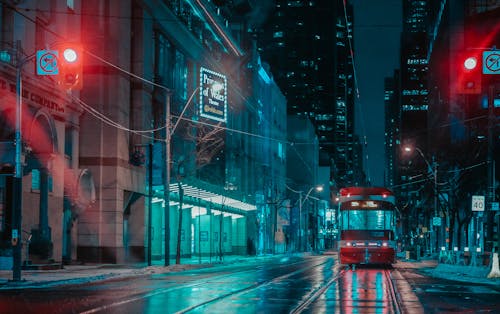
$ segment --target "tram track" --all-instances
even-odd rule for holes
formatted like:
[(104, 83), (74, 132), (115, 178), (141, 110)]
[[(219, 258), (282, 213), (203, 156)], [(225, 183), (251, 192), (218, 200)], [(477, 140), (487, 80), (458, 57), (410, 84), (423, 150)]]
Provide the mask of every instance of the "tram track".
[[(346, 269), (343, 269), (336, 271), (332, 277), (326, 283), (314, 290), (299, 304), (293, 309), (288, 313), (293, 314), (295, 314), (300, 313), (306, 309), (309, 305), (315, 301), (322, 295), (326, 292), (328, 288), (340, 278), (346, 271)], [(337, 269), (337, 267), (334, 268)]]
[(281, 276), (275, 277), (269, 280), (263, 282), (257, 283), (248, 287), (239, 290), (233, 291), (228, 293), (205, 301), (182, 310), (175, 312), (175, 314), (181, 314), (190, 312), (216, 303), (228, 298), (235, 297), (239, 295), (253, 291), (283, 280), (304, 272), (312, 268), (319, 267), (329, 262), (327, 261), (321, 263), (302, 268), (290, 273)]
[[(228, 278), (238, 275), (255, 272), (255, 269), (248, 269), (211, 277), (191, 283), (183, 284), (180, 286), (159, 289), (146, 293), (140, 293), (132, 295), (125, 299), (110, 304), (102, 305), (79, 313), (82, 314), (88, 314), (112, 311), (113, 308), (119, 307), (131, 303), (163, 294), (174, 292), (182, 289), (189, 288), (193, 289), (198, 287), (202, 287), (208, 284)], [(198, 303), (177, 311), (173, 313), (187, 313), (221, 301), (225, 299), (239, 295), (271, 284), (274, 282), (279, 281), (308, 270), (312, 268), (321, 266), (329, 262), (324, 260), (323, 262), (314, 264), (307, 267), (303, 267), (293, 272), (264, 281), (256, 283), (247, 287), (230, 292)], [(275, 266), (276, 269), (285, 268), (296, 265), (305, 264), (308, 262), (302, 260), (288, 264), (278, 265)], [(258, 267), (262, 267), (260, 264)]]
[(402, 311), (402, 307), (397, 296), (398, 296), (398, 293), (395, 286), (393, 282), (392, 273), (391, 269), (386, 268), (383, 273), (385, 278), (386, 278), (385, 282), (387, 283), (388, 287), (389, 296), (394, 313), (397, 314), (403, 313)]
[[(175, 312), (177, 314), (181, 314), (199, 310), (227, 299), (236, 297), (255, 290), (262, 288), (304, 272), (311, 268), (317, 267), (325, 264), (327, 262), (318, 264), (289, 273), (285, 275), (279, 276), (264, 282), (259, 283), (222, 295), (216, 297)], [(306, 312), (311, 304), (312, 304), (327, 292), (330, 287), (351, 271), (356, 272), (356, 270), (351, 270), (347, 267), (342, 268), (338, 264), (334, 266), (332, 276), (326, 281), (319, 286), (312, 290), (292, 309), (287, 313), (296, 314)], [(392, 268), (388, 266), (380, 270), (386, 290), (387, 299), (387, 313), (399, 314), (403, 313), (401, 305), (398, 300), (398, 293), (392, 279)], [(359, 271), (364, 271), (364, 269), (360, 269)]]
[[(398, 300), (398, 295), (392, 274), (393, 269), (389, 267), (384, 268), (362, 267), (352, 270), (337, 263), (334, 263), (332, 259), (324, 259), (319, 262), (311, 263), (307, 261), (299, 261), (288, 264), (274, 264), (272, 268), (263, 270), (267, 272), (274, 273), (273, 277), (254, 280), (247, 280), (239, 286), (232, 280), (227, 281), (229, 287), (234, 286), (227, 290), (220, 290), (216, 293), (208, 294), (200, 294), (199, 300), (190, 298), (191, 302), (183, 305), (179, 304), (168, 312), (179, 314), (206, 311), (219, 307), (223, 307), (237, 299), (243, 300), (256, 293), (261, 289), (270, 291), (286, 282), (308, 281), (314, 284), (295, 302), (289, 304), (286, 311), (292, 314), (313, 312), (319, 308), (332, 310), (319, 301), (329, 299), (339, 312), (369, 308), (376, 310), (383, 309), (383, 313), (392, 313), (397, 314), (404, 313), (402, 306)], [(139, 303), (146, 299), (179, 292), (185, 289), (191, 290), (204, 289), (211, 292), (210, 286), (225, 283), (228, 279), (237, 278), (243, 274), (249, 274), (252, 279), (252, 274), (256, 274), (263, 265), (258, 264), (251, 269), (237, 270), (224, 274), (196, 280), (178, 285), (135, 294), (113, 303), (104, 305), (82, 312), (86, 314), (95, 313), (112, 313), (117, 309), (132, 306), (137, 302)], [(323, 279), (315, 281), (308, 279), (317, 276), (317, 272), (309, 272), (312, 268), (321, 268), (329, 272)], [(335, 290), (336, 297), (327, 294), (333, 286)], [(280, 274), (280, 269), (288, 272)], [(295, 269), (288, 271), (291, 266)]]
[[(374, 271), (374, 269), (365, 269), (361, 268), (357, 270), (352, 270), (348, 267), (340, 268), (330, 280), (310, 293), (302, 302), (289, 312), (291, 314), (298, 314), (310, 310), (309, 306), (312, 304), (328, 291), (329, 287), (344, 277), (350, 272), (355, 272)], [(399, 314), (404, 313), (403, 308), (399, 301), (397, 289), (393, 282), (392, 273), (393, 270), (391, 266), (386, 266), (379, 271), (384, 279), (384, 283), (386, 287), (387, 303), (387, 313)], [(342, 291), (338, 291), (340, 297), (338, 302), (343, 302)], [(342, 309), (342, 304), (339, 305)]]

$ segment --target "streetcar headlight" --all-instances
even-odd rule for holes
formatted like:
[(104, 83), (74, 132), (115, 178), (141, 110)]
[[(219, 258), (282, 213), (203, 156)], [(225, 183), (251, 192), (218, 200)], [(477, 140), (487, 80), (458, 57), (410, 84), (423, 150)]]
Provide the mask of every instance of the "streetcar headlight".
[(346, 242), (346, 246), (351, 246), (352, 245), (351, 242)]
[(355, 247), (356, 247), (356, 243), (352, 243), (352, 246)]
[(387, 242), (383, 242), (382, 246), (383, 245), (385, 247), (389, 246), (388, 245), (388, 243)]

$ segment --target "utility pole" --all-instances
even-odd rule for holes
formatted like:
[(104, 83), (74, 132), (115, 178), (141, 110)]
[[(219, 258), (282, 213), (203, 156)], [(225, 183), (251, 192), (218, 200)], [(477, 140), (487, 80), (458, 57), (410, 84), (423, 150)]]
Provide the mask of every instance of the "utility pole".
[[(438, 165), (436, 161), (435, 162), (435, 158), (433, 155), (433, 167), (431, 170), (433, 171), (434, 181), (434, 217), (438, 217), (438, 197), (437, 178), (437, 169)], [(439, 251), (439, 231), (438, 233), (439, 227), (443, 228), (442, 227), (442, 223), (441, 221), (441, 226), (437, 226), (434, 228), (436, 240), (435, 238), (435, 246), (437, 251)]]
[(22, 176), (22, 124), (22, 80), (21, 76), (22, 72), (22, 67), (27, 60), (18, 60), (16, 75), (16, 118), (15, 141), (15, 173), (13, 183), (13, 196), (14, 204), (12, 214), (12, 235), (11, 240), (13, 248), (13, 281), (21, 281), (21, 260), (22, 234), (21, 230), (22, 226)]
[[(487, 200), (486, 213), (485, 217), (487, 220), (487, 227), (486, 231), (487, 235), (487, 239), (483, 240), (491, 240), (491, 251), (493, 251), (496, 244), (498, 251), (499, 243), (500, 239), (497, 239), (497, 243), (493, 243), (493, 231), (494, 233), (493, 225), (495, 218), (495, 213), (492, 209), (492, 205), (495, 200), (495, 161), (493, 157), (494, 145), (493, 136), (494, 138), (494, 123), (496, 118), (493, 110), (494, 110), (495, 84), (490, 84), (488, 90), (488, 148), (487, 157), (488, 177)], [(499, 232), (497, 224), (497, 235)]]
[(170, 192), (169, 183), (170, 185), (171, 168), (170, 170), (171, 163), (170, 159), (171, 155), (170, 151), (171, 149), (171, 121), (170, 110), (171, 90), (165, 90), (166, 95), (165, 122), (166, 133), (165, 146), (165, 165), (164, 188), (164, 196), (165, 204), (164, 211), (165, 231), (164, 235), (165, 257), (165, 261), (164, 265), (169, 267), (170, 251), (169, 243), (170, 239), (170, 219), (169, 215), (170, 211)]
[(147, 239), (148, 243), (148, 247), (147, 256), (148, 266), (152, 266), (152, 212), (153, 184), (153, 170), (152, 172), (153, 166), (153, 143), (149, 143), (148, 146), (149, 151), (148, 168), (148, 186), (149, 191), (148, 208), (149, 208), (148, 215), (148, 237)]
[(299, 252), (301, 251), (302, 247), (302, 228), (301, 224), (302, 218), (302, 191), (299, 191), (299, 220), (298, 218), (299, 239), (298, 244), (299, 242), (298, 248)]
[(18, 40), (17, 47), (16, 82), (16, 112), (15, 135), (15, 171), (13, 181), (13, 200), (12, 221), (11, 242), (13, 250), (13, 281), (21, 281), (22, 246), (22, 193), (23, 187), (22, 182), (23, 174), (22, 137), (22, 69), (25, 64), (35, 57), (36, 53), (30, 55), (24, 58), (19, 57), (19, 51), (21, 51), (21, 45)]

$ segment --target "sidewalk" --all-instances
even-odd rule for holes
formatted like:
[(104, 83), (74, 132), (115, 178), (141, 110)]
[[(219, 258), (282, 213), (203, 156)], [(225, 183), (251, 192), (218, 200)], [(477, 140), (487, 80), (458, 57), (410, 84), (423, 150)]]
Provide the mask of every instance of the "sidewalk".
[(408, 260), (400, 257), (395, 265), (395, 268), (411, 269), (416, 269), (427, 276), (444, 279), (463, 282), (472, 282), (484, 284), (493, 285), (500, 287), (500, 278), (486, 278), (490, 272), (491, 268), (487, 266), (476, 266), (458, 265), (439, 263), (437, 257), (424, 257), (419, 260)]
[(222, 262), (218, 261), (216, 257), (205, 257), (181, 258), (181, 264), (175, 264), (175, 259), (172, 259), (169, 266), (164, 266), (163, 261), (153, 261), (153, 266), (148, 266), (144, 263), (130, 264), (125, 265), (119, 264), (95, 264), (73, 265), (64, 265), (62, 269), (42, 270), (21, 270), (21, 281), (12, 282), (13, 274), (12, 270), (0, 270), (0, 290), (49, 287), (53, 286), (69, 284), (79, 284), (115, 278), (130, 277), (162, 273), (177, 272), (194, 269), (213, 267), (222, 267), (238, 263), (250, 263), (255, 262), (264, 258), (275, 258), (279, 256), (274, 255), (250, 256), (228, 255), (224, 257)]

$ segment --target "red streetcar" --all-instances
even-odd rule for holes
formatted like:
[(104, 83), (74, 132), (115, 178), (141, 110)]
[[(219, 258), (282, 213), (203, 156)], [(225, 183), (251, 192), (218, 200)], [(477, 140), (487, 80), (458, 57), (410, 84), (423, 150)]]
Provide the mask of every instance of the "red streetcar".
[(339, 207), (339, 229), (340, 233), (339, 252), (340, 263), (354, 266), (360, 264), (391, 264), (395, 262), (395, 257), (396, 243), (395, 239), (396, 217), (395, 197), (392, 191), (386, 188), (380, 187), (348, 187), (340, 190)]

